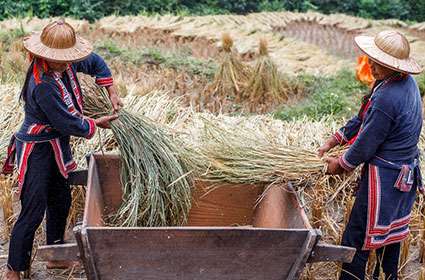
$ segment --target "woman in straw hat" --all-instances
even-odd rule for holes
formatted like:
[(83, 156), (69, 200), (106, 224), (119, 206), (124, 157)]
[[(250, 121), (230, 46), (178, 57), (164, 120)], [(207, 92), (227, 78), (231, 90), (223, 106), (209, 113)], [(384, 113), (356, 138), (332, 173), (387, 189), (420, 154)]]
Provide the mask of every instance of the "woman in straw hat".
[(376, 249), (378, 262), (374, 272), (374, 279), (378, 279), (381, 268), (385, 274), (385, 279), (397, 279), (398, 262), (400, 251), (400, 242), (408, 236), (411, 211), (416, 195), (416, 189), (423, 190), (418, 159), (419, 155), (418, 144), (422, 126), (422, 102), (418, 87), (414, 79), (410, 74), (418, 74), (423, 70), (414, 59), (410, 57), (410, 47), (406, 37), (396, 31), (382, 31), (376, 37), (358, 36), (354, 39), (358, 47), (369, 57), (373, 76), (376, 80), (369, 94), (364, 97), (359, 113), (331, 137), (327, 141), (319, 150), (320, 156), (337, 145), (349, 145), (348, 150), (339, 158), (325, 158), (328, 165), (328, 173), (335, 174), (352, 171), (358, 166), (364, 163), (354, 205), (342, 239), (342, 245), (356, 248), (357, 252), (351, 264), (343, 263), (341, 279), (364, 279), (366, 265), (370, 250)]
[[(109, 122), (118, 117), (114, 115), (93, 119), (83, 116), (83, 103), (81, 89), (77, 77), (77, 71), (96, 77), (96, 83), (100, 86), (106, 87), (115, 111), (122, 105), (114, 86), (110, 71), (102, 58), (92, 52), (92, 46), (85, 40), (77, 36), (73, 28), (61, 19), (47, 25), (41, 33), (35, 33), (24, 40), (24, 47), (30, 54), (31, 62), (21, 94), (25, 104), (25, 119), (17, 133), (13, 136), (8, 151), (8, 157), (3, 168), (4, 173), (12, 172), (16, 154), (18, 169), (18, 180), (22, 209), (13, 229), (10, 242), (8, 264), (4, 279), (20, 279), (20, 272), (29, 269), (34, 236), (46, 213), (46, 234), (47, 244), (63, 243), (66, 222), (71, 202), (70, 188), (67, 182), (68, 173), (76, 168), (76, 164), (72, 157), (70, 145), (70, 136), (90, 138), (94, 136), (97, 127), (110, 128)], [(66, 263), (49, 263), (47, 267), (66, 267)]]

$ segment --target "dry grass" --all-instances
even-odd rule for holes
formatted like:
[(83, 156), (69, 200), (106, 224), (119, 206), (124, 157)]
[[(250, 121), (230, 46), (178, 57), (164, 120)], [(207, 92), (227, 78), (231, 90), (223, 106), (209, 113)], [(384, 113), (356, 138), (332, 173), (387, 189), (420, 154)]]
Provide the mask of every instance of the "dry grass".
[(8, 239), (15, 217), (13, 211), (14, 187), (18, 186), (17, 185), (17, 180), (16, 176), (6, 175), (0, 175), (0, 205), (2, 209), (3, 217), (3, 226), (2, 231), (3, 239)]
[(259, 45), (258, 58), (256, 64), (248, 82), (246, 89), (244, 90), (242, 99), (249, 112), (263, 113), (271, 111), (272, 109), (282, 105), (286, 101), (290, 98), (294, 98), (298, 94), (303, 91), (299, 86), (288, 81), (289, 78), (284, 76), (279, 72), (276, 64), (274, 63), (269, 55), (267, 43), (266, 39), (261, 39)]
[(237, 53), (232, 49), (233, 45), (233, 41), (229, 34), (225, 33), (222, 37), (223, 54), (221, 63), (212, 84), (208, 86), (204, 94), (212, 101), (209, 109), (214, 112), (222, 111), (222, 106), (228, 106), (230, 102), (240, 103), (242, 100), (242, 93), (246, 86), (251, 75), (252, 69), (241, 61), (238, 57)]

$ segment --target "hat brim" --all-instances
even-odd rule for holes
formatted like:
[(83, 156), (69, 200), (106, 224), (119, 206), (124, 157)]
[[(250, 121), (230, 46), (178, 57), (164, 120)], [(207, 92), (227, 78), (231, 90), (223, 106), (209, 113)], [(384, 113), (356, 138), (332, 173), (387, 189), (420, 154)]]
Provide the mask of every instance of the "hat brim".
[(403, 59), (399, 59), (388, 54), (383, 51), (375, 44), (374, 37), (361, 35), (360, 36), (356, 36), (354, 40), (357, 46), (367, 55), (373, 60), (382, 65), (396, 71), (401, 72), (413, 74), (418, 74), (423, 71), (422, 67), (412, 58)]
[(73, 47), (64, 49), (59, 49), (51, 48), (45, 45), (41, 42), (40, 35), (40, 31), (29, 36), (24, 39), (24, 48), (29, 52), (35, 56), (46, 59), (46, 60), (60, 63), (73, 62), (79, 61), (84, 59), (90, 55), (93, 50), (92, 45), (86, 40), (78, 36), (76, 38), (76, 43)]

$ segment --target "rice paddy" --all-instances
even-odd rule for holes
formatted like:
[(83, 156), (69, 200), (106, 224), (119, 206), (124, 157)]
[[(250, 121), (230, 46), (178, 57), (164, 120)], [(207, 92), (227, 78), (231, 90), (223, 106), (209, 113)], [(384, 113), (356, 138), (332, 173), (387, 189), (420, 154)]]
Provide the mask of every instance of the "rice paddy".
[[(125, 160), (121, 179), (125, 187), (124, 204), (116, 216), (108, 218), (108, 223), (126, 226), (156, 226), (185, 224), (191, 204), (191, 180), (195, 178), (215, 183), (260, 184), (293, 183), (312, 225), (322, 230), (324, 240), (334, 244), (339, 243), (354, 200), (353, 193), (359, 173), (341, 176), (329, 176), (323, 173), (327, 166), (317, 155), (317, 148), (346, 120), (339, 115), (317, 113), (319, 101), (335, 107), (343, 97), (337, 90), (316, 97), (310, 108), (317, 117), (313, 118), (303, 110), (297, 111), (283, 121), (276, 118), (282, 106), (298, 106), (310, 97), (310, 89), (320, 85), (304, 80), (304, 75), (331, 79), (344, 69), (354, 70), (356, 52), (351, 42), (354, 35), (362, 33), (372, 34), (385, 28), (394, 28), (408, 34), (413, 51), (421, 63), (425, 63), (425, 42), (422, 24), (411, 25), (387, 21), (372, 21), (341, 15), (304, 14), (283, 12), (253, 14), (242, 16), (231, 15), (196, 17), (161, 16), (155, 17), (108, 17), (91, 24), (84, 21), (70, 21), (82, 36), (93, 40), (97, 52), (103, 55), (110, 65), (125, 106), (118, 120), (112, 123), (112, 131), (100, 130), (92, 140), (73, 139), (73, 151), (80, 168), (86, 167), (85, 155), (91, 152), (119, 151)], [(2, 109), (0, 116), (0, 158), (4, 159), (9, 138), (23, 120), (22, 104), (18, 100), (20, 88), (28, 63), (20, 42), (24, 34), (40, 29), (47, 21), (34, 18), (0, 21), (0, 102)], [(425, 213), (423, 196), (418, 196), (413, 212), (410, 237), (403, 244), (399, 273), (401, 279), (423, 279), (425, 255)], [(6, 240), (17, 209), (12, 207), (12, 188), (15, 178), (0, 179), (0, 198), (4, 221), (2, 227)], [(85, 110), (89, 115), (104, 114), (112, 110), (99, 89), (93, 89), (91, 78), (81, 77), (85, 82), (86, 101)], [(335, 279), (339, 265), (332, 263), (307, 266), (302, 279)], [(73, 208), (69, 222), (70, 229), (81, 217), (85, 189), (80, 187), (73, 192)], [(356, 84), (356, 90), (348, 104), (344, 102), (341, 109), (354, 113), (361, 95)], [(372, 254), (369, 260), (368, 273), (372, 273), (376, 259)], [(335, 148), (330, 155), (340, 155), (344, 150)], [(421, 150), (425, 149), (425, 135), (421, 140)], [(171, 189), (174, 197), (162, 195)]]

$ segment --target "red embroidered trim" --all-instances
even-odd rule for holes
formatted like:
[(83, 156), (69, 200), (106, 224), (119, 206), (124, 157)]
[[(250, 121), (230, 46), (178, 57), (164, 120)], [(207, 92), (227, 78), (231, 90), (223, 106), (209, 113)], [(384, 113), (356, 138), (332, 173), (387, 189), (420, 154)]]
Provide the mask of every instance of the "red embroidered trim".
[(66, 172), (66, 168), (64, 163), (62, 150), (60, 144), (60, 143), (58, 138), (54, 139), (49, 141), (51, 144), (54, 151), (56, 161), (60, 172), (63, 176), (64, 178), (68, 178), (68, 173)]
[(67, 73), (70, 79), (72, 89), (76, 97), (77, 101), (78, 104), (82, 112), (83, 110), (83, 101), (79, 86), (78, 85), (77, 80), (70, 66), (68, 66)]
[(23, 152), (21, 156), (20, 165), (18, 171), (18, 180), (19, 194), (21, 190), (24, 183), (25, 175), (27, 170), (28, 164), (28, 160), (31, 153), (33, 149), (34, 145), (34, 143), (26, 143), (26, 141), (23, 145)]
[[(10, 140), (13, 141), (13, 144), (9, 145), (7, 149), (7, 157), (3, 166), (2, 171), (3, 174), (12, 174), (14, 169), (14, 165), (16, 149), (16, 140)], [(14, 135), (13, 137), (15, 137)]]
[(73, 160), (72, 160), (65, 165), (67, 173), (68, 172), (75, 170), (77, 167), (77, 163)]
[(344, 135), (340, 132), (342, 131), (337, 130), (339, 131), (336, 131), (333, 135), (333, 136), (337, 141), (340, 145), (341, 145), (345, 144), (346, 140), (345, 142)]
[(96, 124), (94, 120), (90, 118), (85, 117), (84, 119), (88, 122), (89, 126), (89, 130), (88, 135), (84, 138), (88, 139), (90, 139), (95, 135), (96, 129)]
[(111, 77), (107, 77), (105, 78), (96, 78), (96, 84), (100, 86), (103, 86), (104, 87), (113, 85), (113, 78)]
[[(62, 99), (66, 105), (70, 113), (75, 116), (76, 115), (82, 115), (79, 111), (75, 109), (74, 103), (72, 99), (72, 97), (62, 81), (59, 75), (59, 74), (54, 72), (53, 75), (54, 79), (58, 86), (61, 93)], [(76, 84), (76, 81), (70, 76), (69, 77), (74, 94), (76, 97), (78, 103), (78, 98), (79, 94), (74, 91), (79, 88)], [(67, 70), (67, 74), (70, 75), (68, 71)]]
[(375, 238), (371, 237), (367, 237), (366, 240), (367, 238), (365, 245), (363, 246), (365, 250), (377, 249), (384, 246), (402, 241), (403, 240), (408, 237), (409, 233), (409, 228), (404, 231), (399, 233), (393, 234), (388, 235), (385, 239), (377, 241), (373, 240)]
[[(380, 196), (381, 187), (380, 182), (379, 171), (378, 167), (373, 165), (369, 164), (369, 176), (368, 180), (369, 184), (369, 197), (368, 206), (367, 227), (366, 232), (365, 243), (364, 247), (367, 249), (372, 249), (377, 248), (403, 239), (408, 235), (408, 230), (403, 232), (390, 234), (391, 231), (401, 228), (408, 225), (410, 221), (410, 215), (401, 218), (394, 221), (388, 226), (378, 226), (378, 216), (380, 208)], [(374, 235), (386, 235), (388, 234), (387, 238), (381, 241), (374, 241), (373, 239)]]
[(345, 170), (350, 172), (351, 171), (352, 171), (357, 167), (353, 165), (348, 162), (345, 158), (345, 154), (344, 154), (338, 158), (339, 163), (341, 167)]

